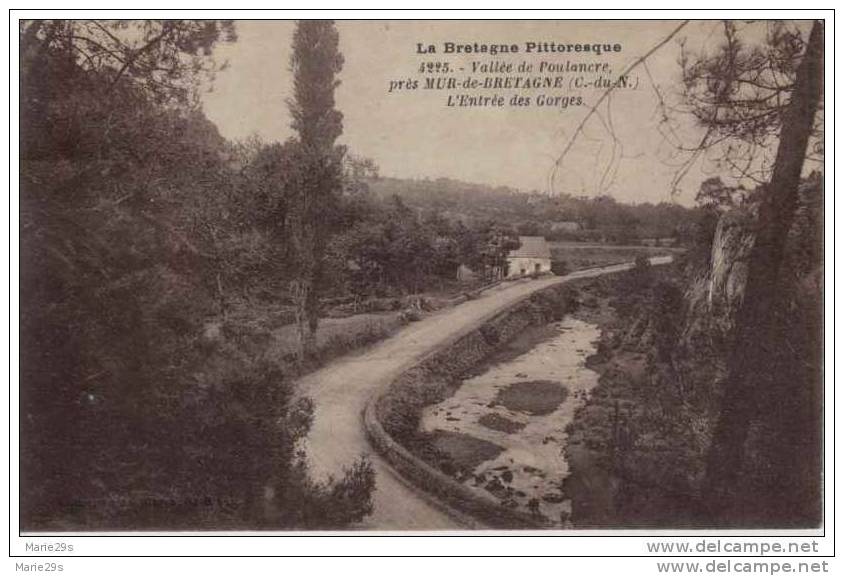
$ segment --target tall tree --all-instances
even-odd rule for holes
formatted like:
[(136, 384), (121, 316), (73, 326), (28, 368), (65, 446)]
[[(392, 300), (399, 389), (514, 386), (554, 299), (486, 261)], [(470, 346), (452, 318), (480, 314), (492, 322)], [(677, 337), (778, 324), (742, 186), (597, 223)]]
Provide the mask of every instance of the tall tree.
[[(777, 315), (777, 289), (780, 285), (786, 243), (797, 209), (801, 175), (807, 160), (820, 160), (823, 155), (823, 23), (814, 21), (807, 41), (803, 22), (769, 21), (766, 40), (753, 46), (745, 43), (735, 22), (724, 21), (724, 42), (716, 53), (692, 57), (684, 50), (681, 59), (686, 109), (706, 131), (697, 146), (689, 147), (675, 143), (679, 152), (690, 154), (678, 169), (671, 187), (675, 188), (704, 153), (721, 167), (730, 169), (736, 178), (754, 180), (760, 188), (755, 244), (748, 260), (748, 272), (743, 303), (736, 315), (733, 349), (727, 361), (728, 375), (721, 411), (709, 450), (704, 492), (715, 522), (734, 522), (730, 509), (737, 501), (737, 487), (745, 460), (745, 450), (751, 424), (758, 417), (757, 402), (765, 387), (781, 376), (772, 367), (783, 352), (776, 339)], [(609, 88), (584, 118), (559, 156), (550, 177), (552, 193), (555, 173), (592, 116), (598, 115), (597, 108), (614, 89)], [(689, 23), (685, 22), (627, 69), (625, 74), (640, 65)], [(669, 109), (657, 85), (653, 84), (666, 123)], [(767, 151), (777, 149), (772, 161)], [(703, 194), (711, 197), (712, 187)]]
[(343, 59), (339, 51), (339, 35), (332, 21), (307, 20), (298, 22), (293, 37), (293, 52), (290, 63), (294, 78), (294, 97), (287, 102), (293, 119), (292, 126), (298, 135), (297, 142), (299, 167), (289, 202), (286, 225), (289, 234), (295, 278), (290, 282), (290, 291), (295, 307), (301, 358), (314, 351), (319, 313), (319, 295), (325, 267), (324, 261), (327, 243), (337, 218), (338, 199), (342, 186), (344, 148), (335, 142), (342, 133), (342, 115), (335, 107), (334, 89), (340, 84), (337, 76), (342, 69)]
[[(713, 506), (714, 521), (724, 521), (734, 503), (742, 468), (745, 444), (753, 417), (758, 394), (764, 393), (764, 387), (774, 376), (770, 367), (777, 352), (772, 346), (775, 319), (776, 288), (784, 253), (785, 243), (797, 208), (800, 179), (821, 98), (823, 70), (823, 24), (815, 21), (796, 74), (789, 102), (782, 114), (778, 148), (770, 179), (760, 203), (755, 242), (749, 258), (747, 280), (743, 302), (737, 314), (734, 347), (728, 362), (728, 381), (719, 420), (716, 427), (709, 454), (705, 485), (707, 501)], [(720, 93), (729, 93), (730, 74), (726, 74), (719, 80), (714, 81)]]

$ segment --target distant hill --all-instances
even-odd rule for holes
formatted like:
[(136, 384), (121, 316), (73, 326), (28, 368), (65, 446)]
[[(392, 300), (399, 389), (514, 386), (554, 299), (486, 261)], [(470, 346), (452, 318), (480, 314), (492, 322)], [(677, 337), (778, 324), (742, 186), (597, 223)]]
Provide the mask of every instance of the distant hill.
[(448, 218), (465, 221), (493, 220), (513, 226), (519, 233), (529, 235), (543, 235), (550, 239), (619, 242), (658, 238), (674, 238), (682, 240), (690, 231), (698, 217), (699, 209), (666, 202), (633, 204), (620, 203), (610, 196), (587, 198), (563, 194), (552, 198), (536, 192), (524, 192), (510, 188), (463, 182), (446, 178), (424, 179), (380, 178), (369, 183), (375, 196), (386, 199), (394, 195), (400, 197), (406, 205), (421, 211), (436, 211)]

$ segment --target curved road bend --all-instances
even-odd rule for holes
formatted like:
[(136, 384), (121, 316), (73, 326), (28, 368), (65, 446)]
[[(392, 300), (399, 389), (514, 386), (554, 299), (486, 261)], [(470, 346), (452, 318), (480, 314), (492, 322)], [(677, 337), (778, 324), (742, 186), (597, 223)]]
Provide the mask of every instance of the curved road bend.
[[(564, 276), (501, 284), (486, 291), (478, 298), (437, 312), (409, 325), (393, 336), (363, 351), (338, 358), (323, 368), (300, 379), (297, 384), (299, 393), (312, 397), (315, 405), (314, 421), (308, 437), (306, 448), (313, 478), (323, 478), (330, 474), (340, 478), (343, 469), (364, 453), (369, 455), (376, 473), (376, 487), (373, 513), (358, 527), (363, 529), (386, 530), (458, 530), (469, 528), (434, 504), (431, 498), (406, 482), (368, 444), (362, 424), (362, 412), (368, 400), (401, 373), (446, 340), (473, 329), (506, 307), (540, 289), (579, 278), (593, 277), (629, 269), (633, 265), (628, 263), (581, 271)], [(664, 264), (672, 261), (670, 256), (651, 258), (652, 264)]]

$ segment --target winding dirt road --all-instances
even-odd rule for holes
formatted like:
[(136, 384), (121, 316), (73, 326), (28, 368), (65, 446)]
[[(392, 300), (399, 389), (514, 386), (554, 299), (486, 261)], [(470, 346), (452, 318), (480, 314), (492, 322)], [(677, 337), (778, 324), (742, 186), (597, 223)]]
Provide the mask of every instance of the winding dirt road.
[[(306, 448), (313, 477), (342, 476), (343, 469), (364, 453), (369, 456), (376, 471), (376, 491), (374, 497), (374, 512), (358, 528), (374, 530), (459, 530), (474, 527), (448, 514), (432, 498), (407, 483), (368, 444), (362, 422), (362, 411), (371, 397), (386, 386), (403, 371), (440, 346), (472, 330), (505, 308), (543, 288), (579, 278), (594, 277), (629, 269), (633, 265), (628, 263), (576, 272), (565, 276), (505, 283), (487, 290), (478, 298), (435, 313), (402, 329), (399, 333), (365, 350), (339, 358), (325, 367), (302, 378), (297, 384), (299, 393), (312, 397), (315, 405), (314, 420)], [(672, 261), (670, 256), (651, 258), (652, 264), (664, 264)]]

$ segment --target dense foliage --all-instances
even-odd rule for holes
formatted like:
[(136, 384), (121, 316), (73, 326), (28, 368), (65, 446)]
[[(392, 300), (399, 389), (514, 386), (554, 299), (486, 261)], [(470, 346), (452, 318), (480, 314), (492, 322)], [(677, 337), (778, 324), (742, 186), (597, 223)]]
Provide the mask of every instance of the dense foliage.
[[(454, 280), (459, 264), (468, 263), (485, 278), (501, 273), (507, 251), (515, 247), (514, 229), (485, 221), (472, 226), (371, 194), (370, 183), (378, 179), (375, 165), (330, 145), (337, 134), (340, 115), (313, 134), (307, 120), (319, 111), (291, 104), (301, 137), (284, 143), (227, 142), (193, 103), (197, 76), (215, 70), (211, 56), (215, 42), (235, 37), (229, 23), (149, 22), (137, 29), (120, 22), (31, 22), (21, 28), (21, 441), (23, 525), (28, 528), (69, 527), (133, 527), (137, 528), (335, 526), (360, 519), (368, 510), (374, 475), (367, 462), (359, 462), (343, 479), (315, 484), (297, 447), (307, 433), (314, 408), (306, 399), (295, 399), (289, 379), (301, 369), (266, 357), (267, 334), (249, 321), (274, 304), (295, 308), (292, 287), (306, 277), (323, 287), (323, 296), (364, 298), (415, 293)], [(315, 165), (328, 162), (332, 172), (317, 183)], [(311, 293), (306, 321), (322, 311)], [(303, 78), (317, 73), (303, 61), (302, 93), (310, 91)], [(165, 77), (151, 59), (155, 54), (169, 71)]]
[(306, 399), (295, 399), (289, 381), (276, 367), (251, 354), (243, 336), (223, 321), (233, 301), (284, 282), (285, 273), (274, 261), (285, 249), (266, 220), (285, 209), (274, 182), (296, 173), (269, 150), (258, 153), (226, 143), (185, 95), (194, 90), (194, 76), (220, 36), (217, 25), (170, 21), (144, 25), (145, 49), (92, 54), (93, 41), (85, 32), (97, 28), (105, 36), (133, 37), (121, 23), (29, 22), (21, 28), (21, 426), (22, 524), (25, 529), (336, 526), (360, 519), (369, 509), (374, 478), (370, 466), (363, 461), (335, 482), (314, 483), (297, 446), (308, 430), (313, 408)]
[(361, 296), (382, 295), (392, 292), (417, 293), (455, 279), (460, 264), (469, 266), (483, 278), (490, 279), (498, 277), (505, 271), (507, 253), (519, 245), (513, 228), (485, 220), (469, 228), (460, 220), (447, 219), (437, 212), (410, 209), (398, 195), (382, 200), (370, 194), (358, 199), (353, 223), (334, 238), (332, 247), (336, 265), (333, 277), (345, 282), (345, 289)]
[(671, 238), (683, 241), (689, 238), (697, 218), (697, 211), (672, 202), (629, 204), (623, 204), (608, 195), (589, 198), (562, 194), (553, 197), (535, 192), (526, 193), (505, 187), (494, 187), (442, 178), (429, 180), (404, 180), (385, 178), (372, 184), (373, 192), (382, 198), (397, 194), (408, 206), (420, 209), (437, 211), (447, 218), (461, 220), (468, 225), (477, 221), (491, 220), (510, 225), (521, 235), (540, 235), (552, 240), (597, 241), (615, 243), (635, 243), (643, 239), (658, 239)]
[[(579, 526), (701, 526), (715, 524), (762, 527), (811, 527), (821, 522), (822, 372), (822, 183), (817, 174), (803, 181), (796, 221), (787, 239), (784, 270), (775, 287), (777, 296), (770, 340), (773, 349), (764, 392), (755, 397), (753, 410), (747, 413), (750, 431), (733, 488), (738, 497), (728, 516), (713, 520), (704, 485), (707, 457), (729, 384), (727, 366), (741, 295), (725, 298), (724, 281), (742, 293), (745, 265), (741, 260), (741, 241), (753, 228), (755, 205), (752, 199), (720, 215), (721, 224), (675, 265), (664, 269), (640, 267), (621, 275), (590, 282), (583, 290), (587, 300), (608, 302), (613, 312), (610, 320), (603, 319), (599, 354), (591, 359), (593, 368), (601, 373), (600, 383), (570, 428), (571, 440), (567, 453), (574, 474), (566, 484), (574, 503), (572, 520)], [(727, 221), (744, 229), (742, 236), (725, 232)], [(755, 190), (747, 196), (758, 198), (763, 191)]]

